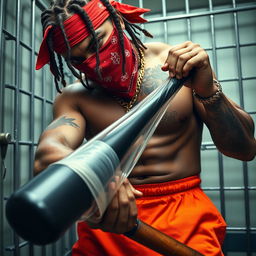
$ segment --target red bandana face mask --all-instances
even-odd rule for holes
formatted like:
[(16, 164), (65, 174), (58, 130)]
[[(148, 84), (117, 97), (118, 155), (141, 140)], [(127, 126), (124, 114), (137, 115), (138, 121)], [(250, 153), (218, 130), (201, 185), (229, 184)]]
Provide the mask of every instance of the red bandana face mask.
[[(119, 44), (114, 42), (118, 40), (116, 29), (114, 28), (113, 33), (105, 44), (100, 50), (100, 66), (103, 79), (99, 81), (99, 78), (94, 71), (96, 66), (95, 56), (89, 58), (81, 65), (76, 65), (77, 68), (86, 74), (90, 78), (111, 91), (115, 91), (117, 95), (130, 98), (134, 95), (136, 84), (138, 68), (137, 58), (133, 50), (131, 43), (128, 38), (124, 35), (124, 42), (126, 53), (126, 60), (125, 75), (121, 72), (123, 60)], [(36, 65), (37, 70), (42, 68), (45, 64), (49, 63), (51, 70), (57, 80), (59, 75), (54, 70), (51, 64), (50, 59), (51, 50), (49, 50), (48, 41), (50, 34), (53, 38), (53, 48), (56, 53), (61, 54), (65, 53), (68, 50), (61, 30), (58, 26), (50, 25), (45, 30), (43, 40), (39, 52)], [(90, 35), (90, 32), (87, 28), (83, 20), (79, 14), (75, 14), (65, 20), (63, 24), (67, 39), (71, 48), (82, 41)], [(92, 0), (82, 8), (84, 9), (90, 19), (95, 30), (107, 19), (110, 15), (106, 7), (102, 4), (101, 0)], [(140, 17), (143, 13), (150, 11), (150, 10), (129, 5), (110, 0), (109, 3), (127, 20), (131, 23), (143, 23), (147, 21), (144, 18)]]
[(107, 41), (104, 44), (99, 50), (100, 66), (100, 70), (102, 78), (97, 75), (96, 68), (96, 58), (94, 54), (85, 60), (82, 64), (77, 64), (73, 66), (85, 74), (88, 78), (98, 83), (107, 90), (114, 93), (116, 95), (122, 97), (131, 98), (135, 95), (138, 72), (138, 63), (136, 54), (134, 52), (133, 47), (130, 41), (124, 33), (124, 45), (126, 62), (125, 67), (125, 71), (123, 75), (122, 68), (122, 52), (119, 43), (119, 39), (117, 30), (115, 26), (114, 26), (113, 30)]

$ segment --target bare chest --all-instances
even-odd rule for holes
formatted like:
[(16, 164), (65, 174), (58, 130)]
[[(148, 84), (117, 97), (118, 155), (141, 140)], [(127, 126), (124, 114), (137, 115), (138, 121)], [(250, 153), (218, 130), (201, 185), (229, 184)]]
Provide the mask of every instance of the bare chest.
[[(102, 95), (95, 95), (90, 105), (86, 101), (83, 108), (85, 111), (84, 115), (86, 116), (86, 138), (89, 139), (91, 138), (107, 127), (125, 114), (125, 110), (120, 105), (118, 101), (110, 96)], [(179, 136), (180, 133), (185, 130), (193, 113), (192, 98), (190, 89), (183, 86), (170, 103), (166, 112), (156, 130), (155, 135), (164, 136), (175, 135)], [(146, 68), (139, 99), (140, 102), (142, 100), (157, 87), (166, 82), (167, 74), (161, 71), (160, 65)]]

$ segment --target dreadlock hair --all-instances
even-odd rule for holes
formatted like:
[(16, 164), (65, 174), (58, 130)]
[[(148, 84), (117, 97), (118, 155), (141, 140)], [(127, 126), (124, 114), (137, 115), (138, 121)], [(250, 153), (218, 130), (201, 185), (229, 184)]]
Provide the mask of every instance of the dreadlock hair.
[[(59, 27), (63, 36), (67, 50), (67, 55), (65, 59), (67, 66), (75, 77), (79, 79), (83, 86), (88, 89), (92, 89), (88, 82), (86, 75), (76, 71), (72, 65), (70, 60), (71, 50), (64, 26), (64, 21), (71, 15), (78, 14), (84, 22), (90, 33), (95, 43), (96, 55), (96, 71), (101, 79), (99, 52), (99, 45), (95, 31), (91, 21), (88, 15), (83, 8), (90, 0), (53, 0), (49, 9), (45, 10), (41, 15), (41, 21), (43, 28), (43, 32), (51, 25), (54, 27)], [(53, 34), (51, 30), (47, 38), (47, 42), (50, 58), (50, 66), (54, 76), (55, 85), (58, 92), (61, 92), (59, 85), (60, 81), (64, 88), (66, 85), (62, 57), (60, 54), (56, 54), (53, 49)], [(117, 29), (119, 38), (119, 42), (122, 53), (122, 72), (125, 73), (125, 64), (126, 66), (123, 31), (120, 23), (120, 19), (114, 7), (110, 4), (108, 0), (100, 0), (107, 9)], [(137, 31), (143, 32), (145, 36), (154, 37), (149, 32), (137, 25), (129, 22), (122, 16), (125, 26), (125, 27), (141, 57), (141, 53), (140, 49), (146, 49), (145, 45), (141, 41), (138, 36), (141, 34)], [(85, 83), (83, 79), (83, 74), (85, 77)], [(56, 55), (57, 55), (58, 64), (56, 60)]]

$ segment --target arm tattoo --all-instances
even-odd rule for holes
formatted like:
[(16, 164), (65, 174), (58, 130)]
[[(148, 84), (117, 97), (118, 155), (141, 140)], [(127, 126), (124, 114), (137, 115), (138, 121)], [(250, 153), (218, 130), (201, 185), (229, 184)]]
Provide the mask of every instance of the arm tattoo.
[(147, 68), (144, 75), (143, 82), (141, 90), (141, 94), (144, 96), (146, 96), (152, 92), (155, 89), (164, 83), (168, 77), (168, 75), (167, 73), (162, 71), (161, 69), (161, 65), (159, 64), (155, 66), (150, 68)]
[(250, 133), (248, 127), (250, 127), (247, 120), (238, 113), (225, 98), (222, 94), (222, 98), (218, 100), (215, 104), (205, 106), (207, 113), (208, 118), (207, 119), (208, 127), (214, 140), (216, 145), (219, 145), (219, 148), (223, 148), (226, 152), (237, 153), (241, 153), (246, 144), (248, 137)]
[(64, 116), (60, 118), (51, 123), (46, 129), (47, 130), (55, 129), (56, 128), (63, 125), (67, 125), (77, 128), (79, 128), (79, 124), (78, 126), (75, 122), (72, 122), (76, 119), (74, 118), (68, 118), (65, 116)]

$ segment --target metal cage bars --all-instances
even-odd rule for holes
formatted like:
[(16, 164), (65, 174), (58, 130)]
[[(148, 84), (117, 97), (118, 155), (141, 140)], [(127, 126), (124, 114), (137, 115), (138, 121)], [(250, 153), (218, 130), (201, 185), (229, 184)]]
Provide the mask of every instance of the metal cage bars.
[[(162, 0), (162, 17), (148, 19), (148, 23), (153, 23), (162, 22), (164, 31), (164, 41), (168, 43), (168, 36), (167, 21), (182, 19), (186, 20), (187, 28), (187, 34), (188, 40), (191, 40), (191, 18), (206, 16), (210, 17), (211, 39), (212, 47), (204, 49), (208, 51), (211, 50), (213, 54), (213, 68), (218, 75), (217, 60), (217, 50), (235, 48), (236, 52), (236, 59), (238, 66), (238, 74), (236, 78), (230, 79), (223, 79), (219, 82), (237, 81), (239, 88), (240, 107), (244, 108), (244, 103), (243, 80), (256, 79), (256, 76), (244, 77), (242, 75), (241, 52), (241, 47), (250, 46), (255, 46), (256, 42), (245, 44), (241, 44), (239, 34), (237, 13), (239, 12), (251, 10), (256, 10), (256, 3), (252, 3), (247, 6), (243, 6), (237, 7), (236, 0), (232, 0), (232, 7), (218, 10), (214, 10), (213, 7), (212, 0), (208, 0), (209, 11), (194, 13), (190, 13), (189, 0), (185, 0), (185, 14), (173, 15), (167, 15), (166, 8), (166, 1)], [(252, 254), (255, 249), (252, 244), (253, 239), (255, 239), (255, 235), (256, 227), (251, 227), (250, 218), (250, 212), (249, 191), (256, 191), (256, 186), (249, 186), (248, 181), (248, 166), (247, 162), (243, 162), (243, 180), (244, 186), (240, 187), (226, 187), (224, 184), (224, 173), (223, 158), (222, 154), (218, 152), (219, 180), (220, 187), (202, 187), (206, 191), (219, 191), (220, 195), (220, 209), (224, 219), (226, 215), (225, 202), (225, 191), (244, 191), (245, 222), (245, 227), (228, 227), (226, 231), (245, 231), (246, 239), (244, 248), (248, 256)], [(214, 21), (216, 15), (227, 13), (232, 13), (233, 15), (235, 34), (235, 44), (218, 47), (216, 45), (216, 41)], [(200, 150), (216, 150), (215, 145), (211, 142), (203, 142)], [(231, 246), (224, 246), (224, 250), (228, 251)], [(143, 7), (143, 0), (139, 0), (140, 7)], [(249, 114), (255, 114), (256, 110), (249, 112)]]
[[(35, 129), (34, 126), (35, 120), (34, 116), (35, 108), (35, 99), (36, 99), (42, 102), (42, 118), (41, 122), (43, 127), (40, 128), (46, 127), (46, 104), (52, 104), (54, 100), (46, 98), (45, 87), (42, 87), (42, 96), (35, 94), (35, 73), (34, 68), (30, 68), (29, 76), (30, 90), (24, 90), (21, 86), (21, 72), (20, 68), (21, 48), (27, 49), (30, 53), (30, 62), (33, 67), (37, 53), (35, 47), (35, 37), (34, 33), (35, 29), (35, 12), (36, 6), (42, 10), (46, 8), (46, 4), (41, 0), (31, 0), (31, 24), (30, 28), (31, 44), (27, 44), (21, 40), (20, 32), (21, 28), (20, 22), (21, 0), (16, 0), (16, 15), (15, 19), (16, 33), (13, 34), (3, 28), (3, 21), (5, 4), (3, 0), (0, 3), (0, 47), (1, 57), (3, 60), (3, 44), (4, 38), (7, 42), (9, 40), (15, 42), (15, 61), (14, 84), (6, 84), (3, 77), (3, 66), (0, 70), (0, 80), (1, 84), (0, 91), (0, 131), (4, 130), (4, 106), (3, 106), (5, 91), (7, 89), (13, 91), (14, 95), (14, 107), (13, 138), (10, 144), (13, 148), (12, 163), (13, 161), (13, 178), (12, 189), (13, 191), (20, 186), (21, 161), (20, 160), (20, 146), (28, 146), (29, 150), (29, 179), (31, 179), (33, 175), (32, 171), (33, 169), (34, 149), (37, 145), (34, 134)], [(13, 232), (13, 245), (4, 245), (4, 216), (4, 201), (8, 199), (4, 194), (4, 183), (1, 178), (0, 185), (0, 208), (1, 212), (0, 223), (0, 255), (10, 254), (11, 253), (16, 256), (25, 255), (21, 253), (21, 249), (28, 245), (29, 255), (34, 255), (34, 246), (21, 239)], [(21, 95), (27, 95), (29, 98), (30, 111), (29, 116), (30, 129), (29, 134), (29, 140), (22, 142), (20, 134), (21, 130), (20, 123), (21, 125), (20, 115)], [(73, 227), (67, 235), (68, 237), (68, 241), (64, 241), (65, 238), (60, 239), (59, 244), (60, 242), (62, 249), (62, 253), (64, 256), (65, 251), (71, 247), (75, 240), (75, 231)], [(57, 246), (56, 243), (51, 246), (52, 255), (57, 255)], [(47, 251), (45, 245), (40, 250), (42, 256), (47, 256)], [(43, 71), (42, 84), (46, 84), (46, 71)], [(55, 90), (53, 85), (52, 90), (52, 96)], [(69, 244), (67, 246), (65, 242)]]
[[(194, 17), (209, 16), (211, 25), (212, 47), (205, 50), (212, 50), (213, 54), (213, 63), (215, 71), (218, 72), (216, 62), (216, 51), (219, 49), (235, 48), (237, 53), (238, 73), (238, 77), (231, 79), (224, 79), (220, 82), (234, 81), (238, 81), (240, 102), (243, 108), (244, 105), (242, 81), (249, 79), (256, 79), (256, 77), (242, 77), (241, 64), (240, 48), (246, 46), (254, 46), (256, 43), (244, 44), (240, 44), (237, 16), (237, 12), (256, 9), (256, 4), (241, 7), (237, 7), (235, 0), (232, 1), (233, 7), (219, 10), (213, 10), (211, 0), (209, 0), (209, 11), (197, 13), (190, 13), (189, 6), (189, 0), (185, 0), (186, 14), (173, 16), (167, 16), (166, 5), (166, 1), (162, 0), (162, 17), (149, 19), (149, 23), (160, 22), (164, 22), (164, 40), (168, 43), (167, 22), (170, 20), (185, 19), (187, 23), (188, 33), (188, 38), (191, 39), (191, 26), (190, 19)], [(32, 36), (31, 47), (20, 40), (20, 31), (19, 16), (20, 0), (16, 0), (17, 4), (16, 19), (16, 36), (3, 29), (3, 16), (4, 4), (2, 0), (0, 3), (0, 47), (2, 53), (3, 45), (3, 36), (15, 41), (15, 52), (16, 56), (15, 65), (15, 85), (5, 84), (0, 91), (0, 98), (3, 102), (5, 88), (12, 89), (15, 93), (15, 130), (14, 138), (11, 143), (14, 148), (14, 169), (17, 175), (14, 175), (13, 188), (19, 187), (20, 174), (19, 159), (20, 153), (19, 148), (22, 144), (29, 146), (30, 152), (30, 166), (32, 170), (32, 164), (34, 153), (34, 147), (38, 144), (34, 142), (34, 129), (33, 125), (31, 126), (30, 135), (30, 141), (20, 141), (19, 128), (19, 124), (18, 107), (20, 103), (20, 94), (27, 94), (30, 98), (30, 110), (31, 108), (30, 118), (31, 124), (34, 124), (34, 111), (35, 99), (43, 101), (43, 111), (42, 115), (44, 119), (42, 123), (45, 124), (45, 107), (47, 103), (52, 104), (52, 101), (44, 97), (45, 93), (43, 86), (43, 97), (35, 94), (34, 86), (35, 74), (32, 69), (30, 75), (31, 91), (26, 91), (20, 87), (20, 71), (18, 66), (20, 55), (20, 47), (24, 47), (31, 52), (31, 63), (34, 63), (35, 57), (35, 40), (33, 33), (35, 26), (35, 4), (41, 9), (46, 7), (44, 2), (32, 0), (31, 29)], [(205, 187), (204, 190), (209, 191), (220, 191), (221, 211), (225, 217), (225, 191), (232, 190), (232, 191), (239, 190), (244, 191), (244, 199), (246, 224), (245, 227), (232, 227), (227, 230), (234, 231), (245, 231), (248, 238), (255, 229), (250, 227), (249, 190), (256, 190), (254, 186), (248, 187), (248, 167), (246, 162), (243, 162), (244, 183), (244, 187), (225, 187), (223, 173), (224, 171), (222, 154), (218, 153), (219, 169), (219, 175), (220, 187)], [(235, 28), (235, 44), (217, 47), (215, 43), (215, 37), (214, 18), (216, 14), (233, 13)], [(18, 237), (14, 234), (14, 245), (8, 246), (6, 249), (16, 255), (20, 256), (20, 248), (27, 246), (28, 242), (20, 242)], [(206, 142), (202, 144), (202, 150), (209, 150), (216, 149), (212, 142)], [(3, 127), (3, 115), (4, 109), (0, 103), (0, 118), (1, 130)], [(2, 246), (3, 236), (2, 232), (3, 228), (3, 216), (1, 216), (0, 229), (1, 227), (0, 240)], [(250, 239), (247, 239), (247, 255), (251, 255), (251, 248)], [(57, 251), (56, 246), (52, 245), (52, 254), (56, 255)], [(3, 188), (1, 179), (0, 187), (1, 191), (0, 198), (3, 199)], [(33, 246), (30, 245), (29, 255), (33, 255)], [(42, 255), (46, 255), (46, 248), (42, 247)], [(3, 200), (1, 200), (0, 208), (3, 213)], [(4, 254), (4, 248), (1, 246), (0, 254)], [(143, 0), (139, 0), (139, 5), (143, 7)], [(74, 239), (70, 234), (70, 245)], [(2, 73), (0, 73), (1, 82), (3, 85)], [(45, 83), (45, 73), (42, 82)], [(249, 114), (256, 114), (255, 110)], [(32, 172), (31, 170), (30, 177), (32, 177)]]

